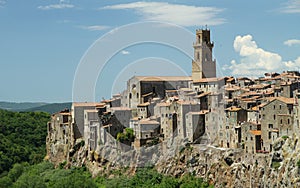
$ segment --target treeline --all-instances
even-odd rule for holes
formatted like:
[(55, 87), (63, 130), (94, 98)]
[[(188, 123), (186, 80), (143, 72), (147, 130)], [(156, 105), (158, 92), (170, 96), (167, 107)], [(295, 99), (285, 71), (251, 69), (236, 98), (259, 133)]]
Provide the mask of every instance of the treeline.
[(85, 167), (67, 169), (59, 168), (55, 169), (51, 163), (45, 162), (39, 164), (30, 166), (27, 164), (15, 164), (8, 174), (0, 179), (0, 187), (29, 188), (45, 188), (49, 187), (58, 188), (98, 188), (96, 187), (105, 188), (131, 188), (135, 187), (140, 188), (189, 188), (214, 187), (209, 185), (200, 178), (196, 178), (191, 175), (186, 175), (181, 178), (176, 178), (160, 174), (152, 168), (145, 168), (138, 170), (134, 176), (130, 177), (123, 175), (119, 171), (111, 172), (116, 176), (111, 179), (104, 176), (99, 176), (93, 179)]
[(30, 164), (36, 164), (42, 161), (46, 154), (45, 146), (46, 142), (47, 128), (47, 123), (50, 117), (50, 114), (42, 112), (13, 112), (0, 109), (0, 177), (6, 175), (8, 171), (12, 168), (13, 164), (18, 163), (27, 162)]

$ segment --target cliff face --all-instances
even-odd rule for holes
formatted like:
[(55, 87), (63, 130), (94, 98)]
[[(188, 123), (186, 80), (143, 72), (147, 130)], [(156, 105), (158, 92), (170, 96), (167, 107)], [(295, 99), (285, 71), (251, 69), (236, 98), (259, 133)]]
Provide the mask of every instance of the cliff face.
[(231, 149), (222, 149), (204, 145), (195, 145), (183, 144), (174, 141), (153, 147), (143, 148), (139, 150), (127, 150), (127, 153), (119, 149), (123, 146), (114, 145), (116, 147), (108, 146), (104, 146), (97, 152), (88, 152), (83, 145), (79, 145), (69, 158), (68, 165), (80, 166), (84, 164), (88, 167), (94, 176), (100, 173), (110, 176), (114, 176), (110, 173), (115, 170), (123, 170), (122, 173), (133, 174), (137, 168), (149, 165), (154, 165), (159, 172), (177, 177), (179, 177), (187, 173), (191, 173), (199, 177), (203, 177), (209, 182), (217, 187), (300, 187), (300, 181), (299, 168), (296, 163), (300, 160), (300, 147), (298, 143), (298, 139), (289, 138), (285, 139), (281, 138), (275, 141), (273, 153), (269, 154), (245, 154), (243, 150)]

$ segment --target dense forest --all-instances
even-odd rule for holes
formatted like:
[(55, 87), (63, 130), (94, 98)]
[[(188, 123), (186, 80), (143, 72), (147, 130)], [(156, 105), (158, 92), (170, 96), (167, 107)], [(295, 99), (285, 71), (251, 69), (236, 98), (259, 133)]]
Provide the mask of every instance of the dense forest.
[(101, 175), (93, 179), (88, 170), (84, 167), (79, 168), (71, 167), (71, 169), (64, 169), (62, 165), (55, 169), (52, 163), (43, 160), (46, 154), (45, 146), (47, 131), (47, 123), (51, 115), (44, 112), (12, 112), (4, 110), (0, 110), (0, 188), (14, 187), (15, 188), (42, 188), (46, 187), (69, 188), (91, 188), (95, 187), (106, 188), (131, 187), (141, 187), (146, 188), (150, 187), (163, 188), (180, 188), (209, 187), (209, 185), (200, 178), (196, 178), (192, 175), (186, 175), (181, 178), (176, 178), (160, 174), (152, 168), (147, 168), (139, 169), (134, 176), (130, 177), (126, 176), (122, 170), (110, 172), (113, 178), (109, 178)]
[(4, 174), (16, 163), (28, 162), (30, 164), (36, 164), (42, 161), (46, 153), (45, 146), (46, 142), (47, 128), (47, 123), (49, 120), (50, 116), (48, 113), (40, 112), (13, 112), (4, 110), (0, 110), (0, 177), (4, 172)]

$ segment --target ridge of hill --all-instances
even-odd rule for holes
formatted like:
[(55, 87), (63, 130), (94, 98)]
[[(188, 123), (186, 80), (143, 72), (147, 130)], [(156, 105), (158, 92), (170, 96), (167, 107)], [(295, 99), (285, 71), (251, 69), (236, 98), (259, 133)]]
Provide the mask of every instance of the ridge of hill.
[(67, 108), (70, 109), (71, 109), (72, 102), (71, 104), (71, 102), (68, 102), (64, 103), (53, 103), (40, 106), (31, 108), (24, 110), (27, 112), (39, 112), (37, 111), (43, 112), (47, 112), (51, 114), (55, 113)]

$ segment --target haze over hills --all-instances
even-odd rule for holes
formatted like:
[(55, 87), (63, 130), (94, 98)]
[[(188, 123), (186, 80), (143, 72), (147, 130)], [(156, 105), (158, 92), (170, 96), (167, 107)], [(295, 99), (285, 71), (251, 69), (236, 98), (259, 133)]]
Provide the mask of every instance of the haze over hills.
[(36, 111), (40, 111), (47, 112), (51, 114), (63, 110), (61, 109), (69, 108), (70, 110), (72, 102), (60, 103), (53, 103), (35, 102), (23, 102), (19, 103), (13, 102), (6, 102), (2, 101), (1, 103), (0, 101), (0, 109), (3, 109), (13, 111), (27, 111), (27, 112), (31, 111), (35, 112)]

